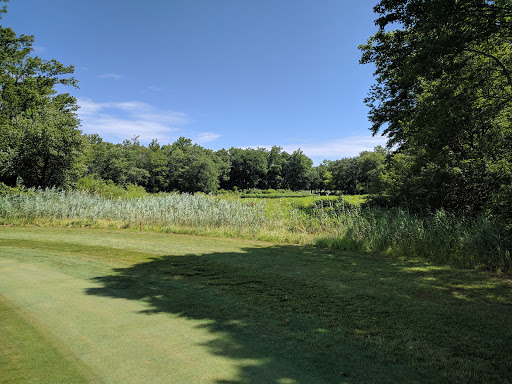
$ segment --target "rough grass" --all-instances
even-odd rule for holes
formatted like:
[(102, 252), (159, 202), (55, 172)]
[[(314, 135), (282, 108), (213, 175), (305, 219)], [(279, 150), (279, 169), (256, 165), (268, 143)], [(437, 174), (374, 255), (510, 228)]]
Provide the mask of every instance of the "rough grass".
[(392, 255), (410, 257), (422, 257), (464, 268), (482, 268), (505, 274), (512, 273), (512, 239), (504, 234), (499, 226), (484, 216), (470, 219), (455, 217), (441, 210), (425, 217), (419, 217), (399, 209), (394, 210), (362, 209), (360, 205), (364, 197), (323, 197), (315, 196), (277, 199), (243, 199), (234, 195), (216, 196), (180, 194), (145, 195), (137, 198), (120, 198), (114, 199), (82, 192), (61, 192), (53, 190), (6, 195), (0, 198), (0, 224), (9, 225), (74, 226), (141, 229), (169, 233), (182, 233), (262, 240), (290, 244), (310, 245), (362, 252), (380, 252)]
[[(37, 305), (29, 309), (39, 315), (42, 324), (50, 325), (59, 319), (61, 327), (49, 330), (107, 381), (116, 383), (115, 372), (124, 371), (123, 380), (142, 369), (157, 382), (172, 382), (169, 367), (181, 367), (179, 382), (254, 383), (264, 382), (281, 383), (464, 383), (485, 382), (504, 383), (512, 381), (512, 324), (512, 287), (510, 281), (491, 276), (481, 271), (464, 271), (418, 259), (405, 259), (249, 241), (118, 231), (39, 228), (0, 228), (0, 259), (32, 265), (39, 279), (23, 279), (27, 269), (0, 269), (0, 293), (21, 305), (29, 306), (31, 295), (37, 295)], [(82, 353), (71, 333), (78, 323), (81, 333), (96, 342), (94, 356)], [(45, 304), (50, 306), (51, 312), (40, 310)], [(160, 352), (159, 361), (155, 361), (153, 351)], [(179, 334), (168, 332), (178, 326)], [(206, 374), (197, 378), (202, 369)]]

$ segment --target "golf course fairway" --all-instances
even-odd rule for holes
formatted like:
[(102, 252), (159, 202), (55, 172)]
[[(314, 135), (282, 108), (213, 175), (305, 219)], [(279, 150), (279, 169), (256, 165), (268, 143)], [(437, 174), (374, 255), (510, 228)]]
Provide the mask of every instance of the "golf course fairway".
[(375, 383), (512, 382), (511, 344), (512, 288), (509, 280), (474, 271), (465, 271), (419, 261), (242, 240), (179, 235), (92, 229), (22, 227), (0, 227), (0, 383)]

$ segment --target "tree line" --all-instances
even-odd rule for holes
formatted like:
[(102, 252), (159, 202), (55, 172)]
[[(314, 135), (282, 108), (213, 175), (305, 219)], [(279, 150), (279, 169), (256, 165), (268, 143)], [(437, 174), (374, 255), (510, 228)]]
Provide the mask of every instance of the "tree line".
[(214, 151), (193, 143), (190, 139), (182, 137), (171, 144), (161, 145), (155, 139), (147, 146), (142, 145), (137, 137), (125, 141), (121, 144), (114, 144), (103, 141), (98, 134), (84, 135), (83, 159), (85, 168), (84, 175), (111, 181), (118, 185), (137, 185), (152, 193), (177, 191), (190, 193), (197, 192), (214, 192), (220, 189), (227, 190), (267, 189), (312, 190), (316, 191), (337, 190), (347, 193), (370, 193), (377, 189), (387, 151), (379, 146), (374, 152), (364, 151), (357, 157), (324, 162), (318, 166), (313, 166), (313, 161), (299, 149), (290, 154), (277, 145), (268, 150), (264, 148), (233, 148)]
[[(236, 190), (258, 188), (263, 189), (318, 190), (341, 190), (347, 193), (367, 193), (371, 189), (369, 180), (379, 172), (383, 158), (377, 154), (378, 161), (365, 161), (360, 169), (354, 166), (356, 159), (345, 159), (333, 162), (326, 161), (317, 167), (313, 167), (313, 161), (299, 149), (290, 154), (275, 146), (268, 150), (263, 148), (251, 149), (232, 148), (215, 151), (204, 148), (183, 137), (171, 144), (160, 145), (155, 139), (146, 147), (135, 137), (120, 144), (107, 143), (98, 134), (86, 135), (80, 131), (80, 122), (76, 113), (79, 107), (75, 97), (67, 93), (58, 93), (55, 89), (57, 85), (77, 86), (77, 80), (73, 77), (74, 67), (64, 65), (55, 60), (44, 60), (32, 54), (34, 36), (18, 35), (11, 29), (0, 27), (0, 182), (9, 186), (22, 185), (29, 187), (71, 187), (82, 177), (95, 177), (121, 186), (132, 185), (142, 186), (149, 192), (213, 192), (219, 189)], [(5, 5), (0, 13), (6, 13)], [(373, 172), (373, 176), (366, 175)]]
[(382, 0), (375, 7), (377, 32), (361, 47), (363, 64), (372, 63), (375, 67), (375, 83), (366, 99), (373, 133), (386, 135), (395, 153), (388, 163), (385, 197), (391, 205), (406, 204), (409, 209), (424, 211), (443, 209), (462, 215), (476, 215), (486, 213), (503, 220), (512, 230), (512, 0)]
[[(356, 157), (332, 161), (325, 160), (318, 166), (313, 166), (313, 161), (299, 149), (290, 154), (277, 145), (268, 150), (264, 148), (232, 148), (215, 151), (195, 144), (189, 139), (181, 137), (171, 144), (160, 145), (156, 139), (146, 146), (141, 144), (137, 137), (115, 144), (105, 141), (97, 134), (81, 134), (77, 126), (64, 125), (53, 128), (49, 120), (39, 121), (38, 116), (18, 120), (5, 131), (19, 140), (10, 140), (10, 147), (2, 152), (12, 166), (5, 166), (0, 173), (0, 182), (9, 186), (22, 185), (28, 187), (71, 187), (85, 177), (103, 180), (121, 186), (133, 185), (142, 187), (150, 193), (165, 192), (208, 193), (225, 190), (272, 189), (327, 191), (340, 191), (347, 194), (378, 193), (387, 150), (379, 146), (373, 151), (365, 151)], [(73, 132), (74, 141), (64, 140)], [(72, 114), (67, 119), (74, 119)]]

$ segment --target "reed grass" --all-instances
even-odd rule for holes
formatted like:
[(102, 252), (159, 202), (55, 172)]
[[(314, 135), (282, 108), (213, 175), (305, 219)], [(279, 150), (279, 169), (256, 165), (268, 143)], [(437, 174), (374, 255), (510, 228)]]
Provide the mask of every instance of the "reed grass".
[(311, 205), (294, 204), (284, 198), (281, 203), (276, 200), (230, 198), (200, 194), (168, 194), (148, 195), (132, 198), (111, 198), (82, 191), (62, 191), (48, 189), (27, 193), (15, 193), (0, 197), (0, 224), (34, 224), (44, 226), (81, 226), (140, 229), (173, 233), (184, 233), (215, 236), (249, 238), (282, 243), (315, 245), (321, 247), (367, 252), (378, 252), (410, 258), (424, 258), (464, 268), (482, 268), (505, 273), (512, 272), (511, 249), (511, 240), (502, 233), (497, 225), (483, 216), (475, 219), (458, 218), (442, 210), (426, 217), (419, 217), (399, 209), (393, 210), (365, 209), (344, 199), (311, 199)]
[(412, 258), (419, 257), (463, 268), (482, 268), (500, 272), (508, 273), (512, 272), (512, 263), (510, 251), (512, 247), (511, 240), (504, 235), (499, 226), (483, 216), (472, 219), (456, 217), (442, 210), (425, 217), (419, 217), (400, 209), (392, 210), (364, 209), (352, 208), (336, 216), (341, 228), (346, 228), (337, 233), (326, 237), (321, 237), (316, 240), (316, 246), (363, 251), (374, 251)]

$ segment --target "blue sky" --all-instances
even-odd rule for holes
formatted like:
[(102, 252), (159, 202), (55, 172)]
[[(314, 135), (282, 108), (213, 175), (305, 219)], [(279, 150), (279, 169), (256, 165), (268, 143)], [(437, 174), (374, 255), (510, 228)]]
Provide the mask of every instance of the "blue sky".
[(162, 144), (171, 143), (182, 135), (203, 146), (214, 150), (233, 147), (269, 147), (277, 144), (290, 153), (299, 147), (317, 163), (323, 160), (354, 156), (386, 141), (383, 137), (371, 137), (364, 98), (373, 82), (372, 67), (358, 64), (360, 53), (357, 48), (375, 32), (373, 8), (377, 0), (149, 0), (145, 2), (129, 0), (46, 0), (11, 0), (1, 22), (18, 33), (35, 36), (35, 54), (45, 59), (56, 59), (66, 65), (74, 65), (80, 89), (67, 88), (78, 100), (84, 133), (98, 133), (104, 140), (117, 143), (137, 135), (145, 145), (155, 137)]

